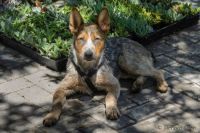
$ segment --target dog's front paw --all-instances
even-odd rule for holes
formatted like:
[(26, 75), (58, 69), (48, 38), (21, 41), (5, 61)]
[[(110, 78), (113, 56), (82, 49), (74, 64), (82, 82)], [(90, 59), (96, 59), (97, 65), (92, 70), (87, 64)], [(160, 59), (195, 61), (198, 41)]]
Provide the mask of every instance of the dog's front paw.
[(43, 125), (47, 127), (49, 127), (55, 125), (59, 118), (59, 117), (55, 115), (52, 113), (48, 113), (44, 119), (43, 121)]
[(168, 89), (168, 84), (165, 82), (159, 85), (158, 86), (157, 90), (162, 93), (166, 93)]
[(112, 106), (114, 107), (106, 107), (106, 115), (107, 119), (114, 120), (118, 119), (120, 117), (120, 113), (117, 106)]

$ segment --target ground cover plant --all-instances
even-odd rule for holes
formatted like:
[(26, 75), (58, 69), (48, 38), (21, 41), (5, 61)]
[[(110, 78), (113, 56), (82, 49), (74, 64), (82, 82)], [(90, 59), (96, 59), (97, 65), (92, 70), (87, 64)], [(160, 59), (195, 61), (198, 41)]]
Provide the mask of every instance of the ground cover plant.
[(181, 3), (171, 0), (100, 0), (77, 0), (69, 1), (65, 5), (61, 7), (57, 7), (53, 5), (51, 0), (48, 0), (44, 2), (36, 1), (35, 3), (27, 2), (23, 2), (18, 5), (9, 5), (5, 11), (0, 13), (0, 32), (1, 32), (8, 37), (13, 38), (31, 48), (37, 51), (42, 55), (46, 56), (53, 59), (58, 59), (67, 56), (69, 52), (70, 47), (72, 43), (72, 36), (69, 31), (68, 26), (68, 20), (70, 11), (72, 7), (76, 6), (80, 11), (83, 18), (85, 22), (95, 21), (95, 17), (104, 5), (109, 9), (111, 20), (111, 30), (108, 36), (126, 36), (130, 34), (134, 34), (141, 37), (145, 37), (150, 33), (155, 31), (158, 24), (167, 25), (174, 22), (182, 19), (188, 16), (194, 15), (200, 12), (200, 8), (192, 8), (192, 5), (187, 3)]

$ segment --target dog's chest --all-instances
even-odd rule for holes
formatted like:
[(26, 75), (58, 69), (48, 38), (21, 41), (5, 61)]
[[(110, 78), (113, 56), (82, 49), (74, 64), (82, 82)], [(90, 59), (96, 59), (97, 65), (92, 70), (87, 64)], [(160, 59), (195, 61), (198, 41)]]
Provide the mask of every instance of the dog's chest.
[(108, 39), (110, 40), (106, 40), (106, 44), (105, 51), (104, 50), (105, 57), (108, 62), (108, 64), (111, 68), (113, 72), (114, 76), (118, 76), (119, 72), (120, 72), (120, 68), (118, 64), (118, 59), (119, 57), (122, 53), (122, 45), (119, 44), (116, 39)]

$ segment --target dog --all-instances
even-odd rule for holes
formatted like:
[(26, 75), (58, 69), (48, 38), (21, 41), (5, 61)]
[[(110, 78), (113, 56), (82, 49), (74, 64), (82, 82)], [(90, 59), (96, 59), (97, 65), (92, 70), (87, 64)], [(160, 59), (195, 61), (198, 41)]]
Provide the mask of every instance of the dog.
[(132, 40), (123, 37), (106, 39), (106, 36), (109, 31), (110, 27), (110, 22), (108, 9), (104, 7), (101, 11), (97, 17), (97, 22), (90, 24), (85, 24), (79, 12), (76, 8), (73, 8), (70, 14), (69, 21), (69, 29), (73, 35), (74, 41), (71, 50), (71, 55), (69, 60), (67, 64), (67, 73), (63, 80), (62, 80), (54, 94), (53, 99), (53, 104), (52, 109), (45, 117), (43, 121), (44, 126), (51, 126), (55, 124), (58, 120), (60, 116), (64, 102), (66, 98), (77, 92), (91, 94), (93, 88), (100, 90), (106, 91), (105, 102), (106, 107), (105, 111), (107, 119), (114, 120), (119, 118), (120, 114), (117, 104), (117, 100), (120, 94), (120, 87), (119, 78), (128, 77), (135, 78), (137, 79), (133, 82), (132, 91), (136, 91), (142, 88), (145, 80), (145, 77), (149, 76), (155, 78), (157, 85), (157, 90), (162, 93), (167, 92), (168, 85), (161, 70), (157, 70), (153, 65), (153, 59), (151, 53), (145, 49), (142, 45)]

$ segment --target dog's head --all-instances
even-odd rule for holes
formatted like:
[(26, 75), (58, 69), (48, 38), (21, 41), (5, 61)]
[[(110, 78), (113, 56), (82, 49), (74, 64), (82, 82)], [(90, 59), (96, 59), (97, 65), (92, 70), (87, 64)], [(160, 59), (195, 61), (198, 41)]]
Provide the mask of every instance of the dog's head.
[(101, 59), (103, 55), (105, 44), (105, 38), (110, 28), (110, 23), (109, 14), (107, 8), (103, 8), (99, 15), (98, 15), (96, 23), (92, 24), (84, 24), (83, 20), (80, 14), (76, 8), (73, 8), (70, 15), (69, 26), (69, 28), (71, 32), (74, 36), (73, 53), (76, 59), (75, 59), (77, 64), (79, 65), (84, 69), (90, 69), (96, 67), (101, 61)]

